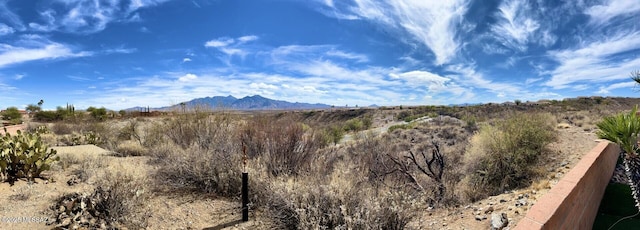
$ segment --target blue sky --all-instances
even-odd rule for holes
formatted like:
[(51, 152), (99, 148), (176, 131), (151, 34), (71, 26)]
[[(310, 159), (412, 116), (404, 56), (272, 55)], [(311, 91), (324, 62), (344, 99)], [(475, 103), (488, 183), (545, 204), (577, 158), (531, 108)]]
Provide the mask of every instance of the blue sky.
[(297, 102), (324, 103), (332, 105), (412, 105), (499, 102), (518, 100), (558, 99), (580, 96), (640, 96), (630, 78), (630, 72), (640, 69), (640, 6), (636, 0), (571, 1), (539, 0), (474, 0), (128, 0), (0, 0), (0, 108), (26, 105), (43, 99), (48, 109), (69, 103), (79, 108), (102, 106), (115, 110), (137, 106), (161, 107), (200, 97), (231, 95), (241, 97), (258, 94), (269, 98)]

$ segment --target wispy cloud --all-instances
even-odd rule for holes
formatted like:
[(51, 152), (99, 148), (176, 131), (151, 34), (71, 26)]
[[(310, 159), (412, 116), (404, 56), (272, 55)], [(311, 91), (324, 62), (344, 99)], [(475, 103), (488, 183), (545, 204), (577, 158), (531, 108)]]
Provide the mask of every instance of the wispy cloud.
[(208, 41), (205, 43), (205, 47), (208, 47), (219, 48), (228, 46), (234, 43), (235, 41), (235, 39), (227, 37), (222, 37), (212, 40)]
[(630, 89), (634, 87), (635, 87), (636, 83), (632, 81), (627, 81), (629, 82), (623, 82), (619, 83), (611, 84), (607, 86), (601, 86), (599, 89), (598, 94), (610, 94), (612, 90), (620, 89), (625, 88)]
[(606, 0), (603, 4), (599, 5), (592, 6), (586, 9), (585, 13), (591, 17), (592, 22), (599, 24), (603, 24), (608, 23), (612, 19), (619, 16), (637, 16), (637, 13), (640, 12), (640, 5), (637, 1), (621, 0)]
[(15, 80), (19, 80), (23, 79), (26, 75), (24, 74), (16, 74), (14, 77)]
[(25, 30), (25, 27), (20, 17), (7, 7), (8, 0), (4, 0), (0, 2), (0, 18), (5, 20), (2, 21), (6, 21), (9, 25), (19, 31), (21, 31)]
[(559, 89), (566, 88), (572, 84), (576, 83), (597, 82), (603, 82), (628, 78), (628, 72), (640, 65), (640, 57), (634, 57), (620, 58), (619, 55), (628, 52), (640, 49), (640, 33), (625, 31), (603, 39), (591, 41), (583, 45), (576, 48), (549, 52), (550, 56), (558, 62), (559, 66), (548, 73), (552, 78), (544, 84)]
[(529, 40), (534, 34), (534, 32), (541, 26), (533, 17), (528, 1), (520, 0), (507, 0), (502, 2), (498, 8), (498, 12), (496, 15), (498, 22), (493, 25), (491, 29), (501, 43), (507, 47), (520, 51), (525, 51), (527, 48), (527, 44)]
[(25, 45), (23, 46), (14, 46), (6, 44), (0, 44), (0, 68), (15, 64), (37, 60), (55, 59), (88, 56), (92, 54), (88, 52), (76, 52), (72, 50), (72, 48), (66, 45), (50, 41), (38, 36), (25, 36), (22, 40), (17, 43)]
[(14, 30), (13, 28), (8, 26), (8, 25), (1, 23), (0, 24), (0, 36), (2, 36), (14, 33), (15, 32), (15, 28)]
[(140, 15), (135, 12), (139, 9), (160, 4), (169, 0), (133, 0), (129, 1), (123, 0), (97, 1), (89, 0), (54, 0), (48, 2), (49, 6), (45, 10), (40, 12), (40, 16), (41, 22), (32, 22), (28, 24), (32, 29), (40, 31), (59, 31), (84, 34), (98, 32), (104, 30), (109, 23), (116, 22), (132, 22), (141, 21)]
[[(398, 30), (402, 33), (408, 33), (413, 39), (411, 40), (425, 46), (432, 51), (435, 57), (434, 64), (441, 65), (450, 62), (458, 53), (461, 43), (458, 33), (462, 22), (463, 17), (468, 8), (469, 0), (453, 0), (449, 1), (429, 0), (387, 0), (383, 1), (371, 0), (355, 0), (355, 6), (340, 8), (336, 5), (334, 10), (348, 14), (357, 15), (358, 18), (369, 20), (382, 25), (392, 30)], [(329, 1), (326, 5), (334, 7)]]

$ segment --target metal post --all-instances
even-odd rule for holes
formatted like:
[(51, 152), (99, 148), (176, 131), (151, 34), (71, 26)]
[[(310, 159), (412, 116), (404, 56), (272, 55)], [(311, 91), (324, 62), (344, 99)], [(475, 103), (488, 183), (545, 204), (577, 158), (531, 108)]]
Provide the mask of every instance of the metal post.
[(243, 154), (243, 162), (242, 183), (242, 221), (246, 222), (249, 218), (249, 210), (248, 205), (249, 201), (248, 190), (248, 175), (247, 168), (246, 170), (248, 155), (247, 157), (246, 147), (243, 142), (242, 148)]
[(248, 205), (249, 201), (248, 190), (248, 173), (243, 171), (242, 176), (242, 221), (248, 221), (249, 217), (249, 210)]

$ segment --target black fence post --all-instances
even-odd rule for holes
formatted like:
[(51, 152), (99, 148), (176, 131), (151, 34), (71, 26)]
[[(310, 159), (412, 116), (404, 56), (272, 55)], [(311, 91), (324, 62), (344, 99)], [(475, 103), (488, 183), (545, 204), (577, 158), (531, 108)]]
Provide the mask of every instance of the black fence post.
[(249, 209), (248, 205), (249, 201), (248, 190), (248, 173), (243, 171), (242, 176), (242, 221), (248, 221), (249, 217)]

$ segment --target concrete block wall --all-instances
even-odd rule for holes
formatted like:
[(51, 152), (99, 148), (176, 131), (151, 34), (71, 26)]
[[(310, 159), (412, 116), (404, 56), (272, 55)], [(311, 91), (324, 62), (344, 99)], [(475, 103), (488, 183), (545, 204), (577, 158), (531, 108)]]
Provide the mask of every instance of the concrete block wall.
[(6, 128), (8, 133), (12, 134), (16, 134), (17, 130), (22, 130), (26, 129), (26, 125), (24, 124), (19, 124), (21, 125), (6, 126), (4, 127), (0, 126), (0, 134), (4, 134), (4, 128)]
[(520, 230), (541, 229), (591, 229), (598, 211), (599, 205), (607, 185), (613, 174), (617, 160), (621, 151), (618, 145), (606, 141), (600, 143), (583, 157), (573, 169), (567, 173), (564, 177), (533, 205), (526, 215), (517, 225), (514, 229)]

